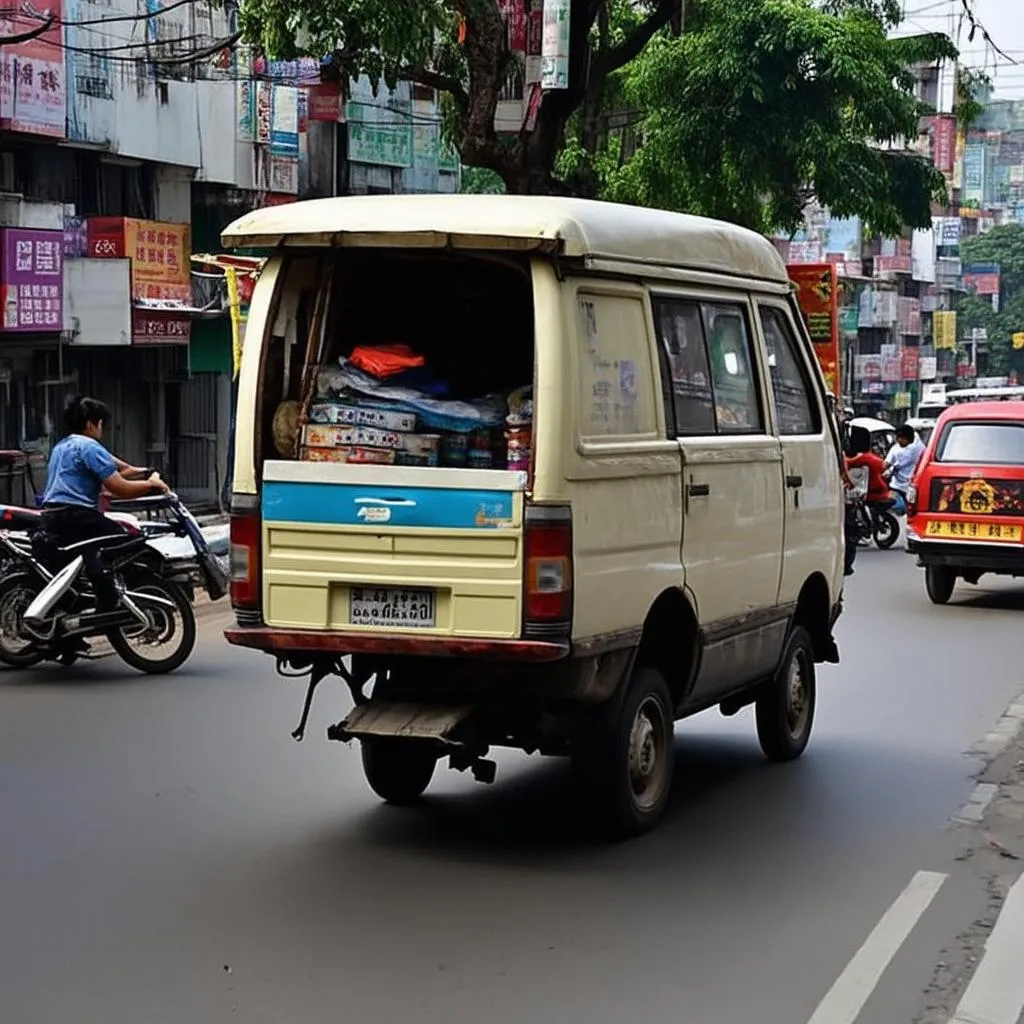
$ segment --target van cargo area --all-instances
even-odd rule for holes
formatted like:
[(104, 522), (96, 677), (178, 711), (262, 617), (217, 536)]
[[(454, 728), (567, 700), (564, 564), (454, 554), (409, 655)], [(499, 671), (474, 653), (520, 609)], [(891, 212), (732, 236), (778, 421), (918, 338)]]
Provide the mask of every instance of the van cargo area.
[(334, 253), (328, 264), (299, 258), (292, 261), (281, 294), (273, 337), (266, 347), (261, 414), (264, 458), (297, 458), (301, 461), (387, 466), (529, 470), (534, 349), (532, 295), (529, 261), (491, 254), (364, 251)]
[(257, 473), (262, 477), (261, 604), (267, 626), (343, 632), (380, 632), (509, 640), (521, 636), (523, 613), (523, 518), (531, 456), (534, 350), (531, 272), (529, 260), (492, 254), (341, 249), (315, 258), (293, 257), (285, 272), (271, 338), (266, 343), (257, 415), (260, 431)]

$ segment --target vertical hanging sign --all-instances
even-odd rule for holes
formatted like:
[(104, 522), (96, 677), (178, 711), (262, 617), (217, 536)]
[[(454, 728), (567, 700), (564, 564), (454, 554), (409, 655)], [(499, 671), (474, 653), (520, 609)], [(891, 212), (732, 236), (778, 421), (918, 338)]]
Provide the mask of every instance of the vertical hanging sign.
[(541, 63), (541, 89), (564, 89), (568, 88), (570, 31), (570, 12), (571, 0), (544, 0)]
[(798, 302), (810, 335), (828, 390), (837, 396), (841, 396), (838, 301), (836, 271), (833, 264), (802, 264), (787, 266), (790, 279), (796, 287)]

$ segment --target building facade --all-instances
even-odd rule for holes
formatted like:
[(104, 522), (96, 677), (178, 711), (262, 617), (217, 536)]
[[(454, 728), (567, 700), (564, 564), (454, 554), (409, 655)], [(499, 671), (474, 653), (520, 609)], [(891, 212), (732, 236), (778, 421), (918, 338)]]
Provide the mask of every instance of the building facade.
[(231, 395), (231, 331), (226, 312), (226, 289), (216, 269), (191, 257), (218, 252), (220, 231), (234, 218), (255, 207), (348, 192), (455, 191), (459, 180), (458, 163), (442, 143), (436, 95), (402, 84), (394, 92), (362, 82), (324, 82), (319, 61), (270, 62), (238, 44), (233, 3), (114, 0), (51, 0), (52, 23), (36, 14), (0, 13), (0, 40), (43, 26), (34, 40), (0, 46), (0, 290), (5, 311), (0, 326), (0, 448), (29, 452), (41, 477), (49, 450), (60, 436), (60, 412), (67, 394), (86, 391), (107, 398), (115, 411), (109, 446), (132, 463), (155, 466), (195, 505), (215, 505), (223, 489)]

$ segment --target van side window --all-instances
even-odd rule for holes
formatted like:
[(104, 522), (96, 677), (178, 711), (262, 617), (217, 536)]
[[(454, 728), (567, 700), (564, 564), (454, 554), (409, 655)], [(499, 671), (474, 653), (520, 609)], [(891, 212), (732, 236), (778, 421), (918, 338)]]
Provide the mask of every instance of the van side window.
[(709, 435), (716, 432), (713, 394), (700, 307), (694, 302), (671, 299), (656, 299), (654, 303), (655, 319), (661, 344), (666, 353), (671, 381), (671, 400), (674, 408), (677, 436)]
[(611, 437), (657, 437), (657, 401), (654, 378), (650, 366), (650, 338), (643, 296), (620, 295), (580, 292), (578, 296), (579, 335), (581, 344), (580, 372), (578, 381), (580, 408), (579, 426), (581, 439), (603, 439)]
[(757, 380), (755, 375), (750, 333), (744, 308), (736, 305), (706, 303), (702, 307), (714, 393), (717, 430), (724, 434), (747, 433), (759, 433), (763, 431), (763, 420), (757, 394)]
[(760, 316), (766, 343), (771, 382), (778, 419), (778, 428), (781, 435), (819, 434), (822, 427), (819, 407), (810, 384), (806, 368), (801, 359), (791, 327), (782, 311), (772, 307), (760, 307)]

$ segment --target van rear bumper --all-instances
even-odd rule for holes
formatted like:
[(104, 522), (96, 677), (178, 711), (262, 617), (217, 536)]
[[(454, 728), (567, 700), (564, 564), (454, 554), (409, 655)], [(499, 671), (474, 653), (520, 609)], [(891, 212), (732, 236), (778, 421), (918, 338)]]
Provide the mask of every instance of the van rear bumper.
[(311, 653), (396, 655), (477, 659), (483, 660), (542, 663), (561, 660), (570, 654), (570, 644), (521, 640), (495, 640), (459, 637), (411, 635), (407, 633), (388, 634), (355, 632), (328, 632), (260, 627), (227, 629), (224, 635), (229, 643), (270, 653), (304, 652)]

